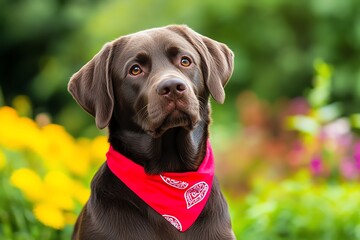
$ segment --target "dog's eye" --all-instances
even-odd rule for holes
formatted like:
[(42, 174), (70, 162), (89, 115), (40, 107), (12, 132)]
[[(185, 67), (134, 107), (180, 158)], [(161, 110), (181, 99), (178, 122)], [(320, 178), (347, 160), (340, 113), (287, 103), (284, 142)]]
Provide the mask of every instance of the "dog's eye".
[(182, 57), (181, 60), (181, 65), (185, 67), (189, 67), (191, 65), (191, 61), (190, 58), (186, 57)]
[(134, 76), (138, 75), (142, 73), (142, 69), (137, 65), (135, 65), (131, 67), (129, 73)]

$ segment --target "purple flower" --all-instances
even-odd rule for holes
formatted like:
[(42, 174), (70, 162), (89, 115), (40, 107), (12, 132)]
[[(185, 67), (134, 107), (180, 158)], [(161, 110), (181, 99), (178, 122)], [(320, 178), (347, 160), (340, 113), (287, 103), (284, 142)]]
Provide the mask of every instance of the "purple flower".
[(322, 158), (321, 160), (320, 156), (316, 156), (311, 160), (310, 164), (311, 172), (315, 175), (320, 175), (322, 173), (323, 167)]
[(360, 142), (357, 142), (354, 147), (354, 157), (355, 165), (356, 169), (360, 170)]

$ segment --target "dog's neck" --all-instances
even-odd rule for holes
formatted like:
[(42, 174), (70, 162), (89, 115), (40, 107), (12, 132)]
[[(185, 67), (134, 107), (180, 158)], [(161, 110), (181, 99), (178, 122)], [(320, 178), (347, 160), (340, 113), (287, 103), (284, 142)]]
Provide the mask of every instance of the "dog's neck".
[(204, 121), (199, 122), (197, 126), (190, 131), (183, 128), (173, 128), (166, 131), (162, 136), (155, 138), (135, 126), (131, 126), (121, 127), (117, 121), (114, 118), (109, 125), (109, 141), (113, 148), (138, 164), (142, 165), (147, 173), (152, 174), (159, 174), (163, 172), (177, 172), (196, 171), (198, 167), (201, 163), (206, 153), (206, 143), (208, 136), (208, 118)]

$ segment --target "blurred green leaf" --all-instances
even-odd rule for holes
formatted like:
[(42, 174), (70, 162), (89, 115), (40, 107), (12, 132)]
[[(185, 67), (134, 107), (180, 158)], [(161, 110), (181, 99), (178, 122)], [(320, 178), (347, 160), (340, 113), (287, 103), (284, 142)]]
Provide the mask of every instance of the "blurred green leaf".
[(316, 107), (321, 107), (327, 104), (330, 101), (331, 87), (332, 67), (327, 64), (323, 61), (319, 59), (317, 59), (314, 64), (314, 69), (315, 67), (316, 74), (314, 78), (314, 83), (313, 81), (314, 86), (309, 92), (308, 99), (311, 106)]
[(340, 103), (333, 103), (325, 106), (323, 106), (317, 110), (317, 114), (320, 120), (325, 123), (336, 119), (340, 117), (342, 113), (342, 109), (343, 109)]
[(304, 133), (311, 134), (315, 135), (318, 131), (320, 126), (318, 122), (312, 118), (307, 116), (302, 116), (298, 115), (300, 116), (293, 116), (288, 118), (287, 123), (287, 127), (290, 129), (299, 131)]
[(354, 114), (350, 116), (350, 122), (352, 126), (353, 127), (359, 129), (360, 129), (360, 114)]

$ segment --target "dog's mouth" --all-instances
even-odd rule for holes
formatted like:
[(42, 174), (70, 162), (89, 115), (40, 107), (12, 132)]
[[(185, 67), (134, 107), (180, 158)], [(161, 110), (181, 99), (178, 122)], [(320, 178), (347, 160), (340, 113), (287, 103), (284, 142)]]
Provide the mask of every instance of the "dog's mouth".
[(164, 134), (167, 130), (174, 128), (182, 128), (186, 130), (190, 131), (196, 126), (199, 121), (197, 117), (197, 116), (190, 115), (189, 113), (183, 111), (178, 109), (174, 109), (174, 110), (163, 117), (161, 123), (147, 130), (148, 134), (149, 134), (155, 138), (159, 137)]

